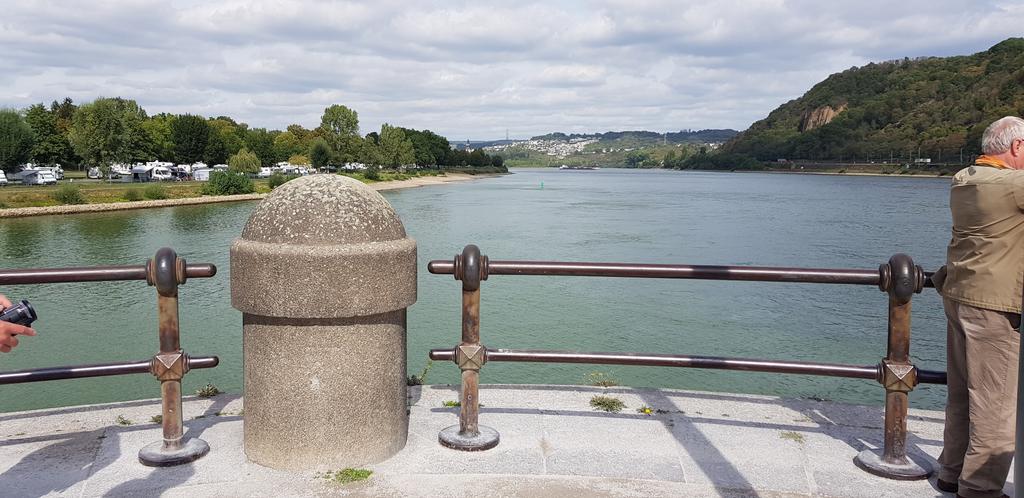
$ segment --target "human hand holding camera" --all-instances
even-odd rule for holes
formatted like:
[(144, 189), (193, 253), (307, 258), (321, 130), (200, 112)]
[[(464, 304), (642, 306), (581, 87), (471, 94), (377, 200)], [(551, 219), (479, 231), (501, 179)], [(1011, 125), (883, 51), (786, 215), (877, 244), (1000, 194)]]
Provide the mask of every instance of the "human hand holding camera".
[(4, 308), (0, 316), (0, 352), (7, 353), (17, 346), (19, 342), (18, 335), (31, 336), (36, 335), (35, 331), (27, 326), (36, 319), (36, 314), (27, 301), (23, 301), (17, 305), (13, 305), (8, 298), (0, 293), (0, 307)]

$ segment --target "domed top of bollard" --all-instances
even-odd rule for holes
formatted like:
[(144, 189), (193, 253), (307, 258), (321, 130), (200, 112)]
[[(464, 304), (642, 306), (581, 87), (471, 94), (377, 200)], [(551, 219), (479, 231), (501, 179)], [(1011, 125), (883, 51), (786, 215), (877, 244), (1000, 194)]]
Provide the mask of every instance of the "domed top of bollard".
[(250, 217), (241, 234), (242, 239), (271, 243), (320, 245), (347, 244), (404, 239), (406, 235), (403, 225), (391, 206), (379, 193), (356, 180), (345, 176), (324, 174), (303, 177), (288, 182), (278, 187), (258, 205)]
[(365, 316), (406, 308), (416, 301), (416, 243), (407, 236), (401, 221), (388, 202), (380, 194), (357, 180), (338, 175), (314, 175), (290, 181), (277, 188), (255, 208), (241, 234), (231, 246), (231, 298), (233, 307), (245, 313), (275, 317), (308, 318), (327, 318)]

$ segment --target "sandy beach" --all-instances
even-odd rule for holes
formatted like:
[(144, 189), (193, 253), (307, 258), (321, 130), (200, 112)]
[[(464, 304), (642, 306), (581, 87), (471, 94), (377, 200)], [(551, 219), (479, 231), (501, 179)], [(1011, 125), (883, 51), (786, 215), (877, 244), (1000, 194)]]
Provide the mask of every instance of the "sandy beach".
[[(224, 196), (207, 196), (188, 198), (89, 204), (18, 208), (0, 209), (0, 218), (11, 218), (100, 212), (191, 205), (259, 200), (270, 194), (248, 194)], [(429, 176), (369, 184), (368, 186), (378, 191), (402, 189), (466, 181), (497, 176), (493, 174), (472, 175), (460, 173), (449, 173), (443, 176)]]

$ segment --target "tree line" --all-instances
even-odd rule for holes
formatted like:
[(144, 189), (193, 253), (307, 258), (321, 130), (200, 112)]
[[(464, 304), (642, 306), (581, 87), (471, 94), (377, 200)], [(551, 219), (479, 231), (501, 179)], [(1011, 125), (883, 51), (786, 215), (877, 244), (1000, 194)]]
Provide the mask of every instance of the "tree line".
[(284, 131), (255, 128), (226, 116), (208, 118), (196, 115), (159, 113), (151, 116), (133, 99), (101, 98), (78, 106), (69, 98), (46, 105), (39, 103), (22, 110), (0, 109), (0, 168), (10, 172), (27, 162), (68, 167), (97, 167), (107, 172), (112, 164), (130, 164), (157, 160), (183, 164), (229, 164), (233, 170), (251, 172), (284, 161), (321, 168), (339, 167), (347, 163), (361, 163), (370, 168), (414, 165), (433, 168), (458, 168), (503, 167), (503, 159), (477, 150), (470, 152), (452, 149), (447, 139), (428, 130), (418, 130), (383, 124), (379, 130), (361, 136), (357, 111), (336, 103), (325, 109), (319, 126), (310, 130), (298, 124), (288, 125)]

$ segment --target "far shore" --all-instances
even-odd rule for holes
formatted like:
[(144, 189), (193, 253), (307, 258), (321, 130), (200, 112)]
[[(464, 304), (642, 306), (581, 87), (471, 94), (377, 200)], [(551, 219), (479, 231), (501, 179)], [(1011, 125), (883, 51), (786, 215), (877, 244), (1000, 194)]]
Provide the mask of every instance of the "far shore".
[[(873, 172), (846, 172), (824, 171), (790, 170), (737, 170), (732, 172), (751, 173), (793, 174), (800, 175), (819, 175), (842, 176), (888, 177), (891, 178), (909, 178), (932, 179), (951, 179), (953, 175), (922, 174), (904, 174), (892, 173), (888, 174)], [(703, 171), (717, 171), (715, 170), (700, 170)]]
[[(16, 208), (0, 209), (0, 218), (12, 218), (101, 212), (192, 205), (259, 200), (270, 194), (264, 193), (222, 196), (208, 196), (173, 199), (151, 200), (105, 203)], [(382, 191), (452, 183), (497, 176), (499, 174), (485, 174), (473, 175), (461, 173), (448, 173), (443, 176), (424, 176), (407, 179), (373, 183), (366, 185), (375, 190)]]
[[(955, 172), (968, 166), (964, 165), (950, 169), (948, 174), (941, 175), (934, 171), (912, 170), (914, 173), (883, 173), (879, 171), (844, 171), (821, 169), (761, 169), (757, 170), (725, 169), (684, 169), (680, 170), (668, 169), (667, 171), (721, 172), (730, 173), (762, 173), (808, 175), (855, 176), (900, 178), (922, 178), (926, 179), (951, 178)], [(604, 169), (615, 169), (666, 170), (662, 168), (630, 168), (623, 166), (600, 166)], [(558, 169), (550, 166), (539, 165), (537, 166), (515, 166), (510, 169)]]

